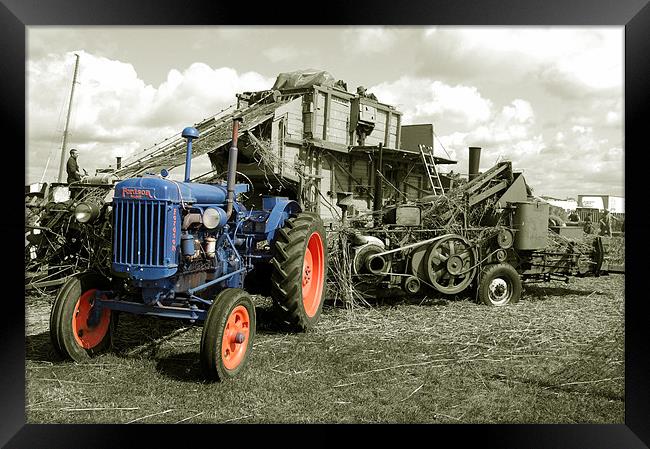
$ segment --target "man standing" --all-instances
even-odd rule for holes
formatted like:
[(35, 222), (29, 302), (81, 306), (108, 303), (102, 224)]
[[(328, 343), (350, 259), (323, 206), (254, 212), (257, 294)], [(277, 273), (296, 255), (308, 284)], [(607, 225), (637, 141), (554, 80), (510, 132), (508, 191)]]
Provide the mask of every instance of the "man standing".
[[(81, 175), (77, 161), (78, 153), (77, 149), (70, 149), (70, 156), (67, 161), (66, 167), (67, 173), (67, 183), (69, 184), (73, 182), (81, 181)], [(83, 171), (87, 174), (86, 170)]]
[(600, 235), (603, 236), (612, 236), (611, 219), (611, 215), (610, 217), (609, 212), (606, 208), (605, 210), (604, 208), (602, 216), (600, 220)]
[(593, 225), (592, 220), (590, 215), (587, 215), (584, 222), (583, 229), (586, 234), (592, 234), (594, 230), (593, 229)]

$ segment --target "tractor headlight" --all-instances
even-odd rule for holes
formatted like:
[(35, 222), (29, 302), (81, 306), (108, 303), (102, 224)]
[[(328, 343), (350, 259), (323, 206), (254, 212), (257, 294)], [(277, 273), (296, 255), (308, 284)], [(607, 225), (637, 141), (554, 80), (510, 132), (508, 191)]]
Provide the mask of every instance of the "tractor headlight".
[(221, 226), (225, 225), (227, 221), (227, 217), (225, 212), (223, 209), (215, 207), (209, 207), (204, 210), (202, 217), (203, 224), (206, 228), (211, 230)]
[(83, 223), (88, 223), (94, 221), (98, 217), (100, 212), (99, 208), (96, 204), (90, 203), (83, 203), (78, 204), (74, 212), (75, 218), (78, 222)]

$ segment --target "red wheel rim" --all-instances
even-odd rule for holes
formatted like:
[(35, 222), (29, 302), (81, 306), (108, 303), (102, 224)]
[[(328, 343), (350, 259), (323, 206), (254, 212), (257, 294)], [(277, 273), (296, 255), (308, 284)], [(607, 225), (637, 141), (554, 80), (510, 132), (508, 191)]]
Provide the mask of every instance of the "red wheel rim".
[(314, 231), (309, 238), (304, 257), (302, 276), (302, 287), (303, 303), (305, 311), (308, 317), (313, 317), (316, 313), (319, 307), (323, 290), (325, 266), (324, 265), (324, 254), (323, 243), (319, 233)]
[(82, 294), (75, 305), (72, 320), (72, 329), (75, 340), (80, 346), (86, 349), (92, 349), (101, 343), (109, 329), (110, 321), (110, 310), (106, 308), (102, 310), (101, 314), (97, 323), (91, 326), (88, 322), (92, 309), (91, 301), (95, 295), (96, 289), (91, 289)]
[(240, 305), (232, 310), (227, 320), (223, 335), (221, 349), (221, 359), (226, 369), (232, 370), (241, 364), (244, 358), (248, 344), (250, 332), (250, 319), (248, 311), (244, 306)]

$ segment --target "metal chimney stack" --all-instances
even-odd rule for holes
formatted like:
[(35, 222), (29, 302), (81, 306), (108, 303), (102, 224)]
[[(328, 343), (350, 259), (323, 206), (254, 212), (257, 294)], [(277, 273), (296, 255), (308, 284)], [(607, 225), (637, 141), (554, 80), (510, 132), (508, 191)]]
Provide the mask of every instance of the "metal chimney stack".
[(481, 147), (469, 147), (469, 168), (468, 172), (470, 181), (479, 175), (480, 156), (481, 152)]
[(243, 117), (233, 117), (232, 138), (232, 145), (229, 151), (227, 179), (227, 198), (226, 200), (227, 204), (226, 215), (229, 219), (233, 211), (235, 196), (235, 185), (237, 169), (237, 164), (238, 150), (237, 145), (238, 141), (239, 127), (240, 123), (243, 123)]
[(122, 157), (118, 157), (120, 156), (116, 157), (116, 168), (117, 170), (121, 169), (121, 163)]

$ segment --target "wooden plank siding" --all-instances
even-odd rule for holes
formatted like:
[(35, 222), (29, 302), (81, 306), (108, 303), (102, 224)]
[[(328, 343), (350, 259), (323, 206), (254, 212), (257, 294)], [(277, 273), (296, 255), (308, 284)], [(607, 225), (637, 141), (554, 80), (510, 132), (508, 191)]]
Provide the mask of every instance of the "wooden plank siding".
[(375, 122), (375, 126), (372, 132), (367, 136), (365, 140), (365, 145), (377, 145), (382, 142), (385, 146), (388, 146), (385, 141), (386, 138), (385, 133), (386, 129), (387, 111), (377, 110)]
[[(238, 169), (251, 178), (256, 192), (263, 194), (283, 194), (302, 201), (304, 209), (319, 213), (326, 223), (340, 220), (341, 209), (337, 207), (337, 192), (353, 192), (353, 204), (354, 215), (372, 212), (374, 196), (375, 177), (374, 150), (350, 152), (350, 146), (357, 146), (356, 132), (352, 127), (356, 116), (352, 108), (357, 107), (374, 108), (375, 126), (364, 142), (366, 146), (385, 145), (384, 156), (385, 165), (383, 175), (390, 183), (383, 182), (383, 196), (385, 204), (393, 201), (415, 200), (427, 193), (426, 174), (417, 157), (399, 150), (401, 129), (401, 113), (390, 106), (331, 88), (316, 86), (300, 92), (295, 98), (277, 107), (273, 118), (259, 126), (254, 134), (262, 145), (270, 144), (271, 157), (265, 161), (272, 163), (262, 168), (256, 163), (240, 163)], [(222, 166), (227, 165), (227, 150), (214, 155)], [(243, 137), (241, 146), (251, 148), (255, 139)], [(278, 190), (282, 183), (286, 189)], [(269, 191), (269, 183), (274, 187)]]
[(338, 98), (335, 96), (330, 96), (330, 100), (328, 109), (329, 115), (329, 119), (327, 123), (327, 132), (324, 139), (340, 144), (349, 145), (349, 132), (350, 110), (350, 103), (347, 99)]
[(298, 98), (278, 108), (275, 112), (275, 118), (284, 117), (286, 118), (286, 124), (285, 128), (286, 132), (286, 137), (292, 139), (301, 140), (304, 134), (303, 111), (302, 99)]
[(316, 138), (322, 139), (324, 130), (325, 118), (325, 109), (326, 97), (324, 93), (317, 91), (314, 96), (314, 121), (313, 136)]

